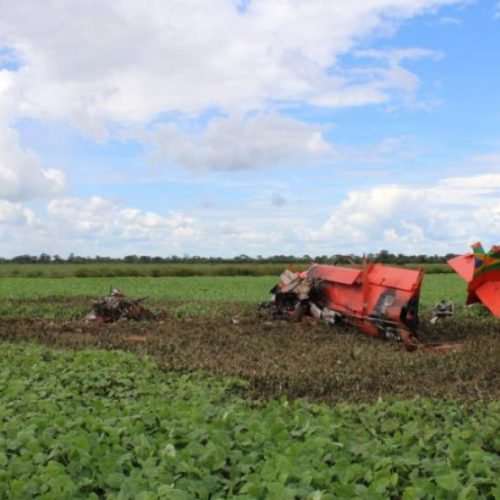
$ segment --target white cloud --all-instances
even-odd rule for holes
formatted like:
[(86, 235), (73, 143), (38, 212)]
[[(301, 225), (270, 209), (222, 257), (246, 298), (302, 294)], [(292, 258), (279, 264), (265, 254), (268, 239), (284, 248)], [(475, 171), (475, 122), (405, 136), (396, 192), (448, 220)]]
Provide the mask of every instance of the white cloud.
[(163, 166), (181, 166), (190, 170), (229, 171), (287, 167), (311, 167), (339, 165), (361, 165), (366, 169), (371, 169), (374, 164), (390, 164), (416, 155), (415, 147), (409, 137), (386, 137), (375, 143), (350, 145), (333, 143), (328, 136), (334, 127), (311, 123), (307, 123), (271, 112), (253, 114), (249, 116), (235, 115), (213, 118), (204, 129), (194, 130), (171, 123), (158, 125), (149, 131), (133, 129), (122, 136), (123, 138), (138, 137), (149, 152), (149, 158), (153, 163)]
[(7, 226), (11, 225), (16, 227), (29, 225), (33, 223), (35, 217), (32, 211), (24, 207), (18, 203), (11, 203), (4, 200), (0, 200), (0, 225)]
[(25, 207), (19, 203), (13, 203), (0, 199), (0, 241), (2, 245), (2, 253), (0, 256), (6, 256), (12, 249), (12, 239), (23, 234), (25, 236), (36, 227), (36, 219), (33, 211)]
[(110, 247), (123, 245), (129, 242), (147, 242), (176, 249), (186, 239), (196, 240), (198, 236), (198, 221), (194, 218), (186, 216), (178, 212), (171, 212), (165, 216), (133, 208), (124, 207), (121, 202), (94, 196), (88, 199), (70, 198), (54, 199), (47, 204), (47, 230), (53, 234), (58, 234), (71, 246), (72, 240), (85, 239), (92, 239), (99, 240), (102, 245)]
[(5, 116), (11, 108), (13, 104), (15, 99), (14, 91), (14, 84), (15, 76), (13, 72), (5, 69), (0, 69), (0, 117)]
[(152, 133), (145, 135), (146, 144), (152, 145), (154, 159), (158, 162), (179, 165), (192, 169), (229, 170), (236, 170), (269, 167), (319, 164), (327, 158), (332, 159), (334, 152), (323, 137), (323, 127), (307, 124), (272, 113), (270, 114), (260, 114), (245, 118), (241, 116), (222, 117), (213, 119), (202, 133), (182, 132), (173, 124), (158, 125)]
[(52, 221), (56, 221), (58, 226), (62, 228), (64, 227), (69, 234), (86, 235), (94, 235), (98, 237), (101, 235), (118, 236), (116, 214), (119, 209), (119, 203), (104, 199), (98, 196), (94, 196), (89, 199), (67, 198), (55, 199), (49, 202), (47, 206), (47, 212)]
[(154, 241), (172, 241), (176, 244), (187, 239), (192, 239), (196, 240), (198, 238), (200, 229), (196, 218), (189, 217), (179, 212), (173, 212), (169, 213), (168, 217), (162, 216), (152, 212), (145, 212), (135, 209), (124, 209), (119, 212), (119, 221), (125, 226), (122, 232), (122, 236), (126, 239), (150, 239)]
[[(289, 254), (304, 255), (375, 252), (383, 248), (395, 253), (429, 254), (465, 251), (468, 244), (479, 238), (485, 245), (498, 244), (500, 229), (500, 174), (493, 173), (474, 176), (445, 178), (426, 188), (408, 185), (381, 185), (368, 189), (352, 191), (341, 201), (320, 208), (312, 201), (310, 207), (305, 201), (269, 194), (269, 198), (252, 200), (233, 209), (221, 208), (206, 208), (195, 216), (188, 212), (168, 212), (164, 214), (128, 207), (121, 202), (100, 197), (55, 199), (47, 204), (46, 212), (37, 216), (18, 203), (0, 202), (0, 237), (8, 242), (4, 245), (4, 254), (48, 252), (54, 254), (66, 254), (70, 252), (87, 255), (101, 254), (122, 256), (131, 253), (152, 255), (191, 254), (232, 256), (244, 253), (251, 255)], [(332, 214), (325, 218), (325, 209)]]
[[(276, 165), (315, 164), (335, 159), (321, 128), (277, 115), (278, 103), (305, 103), (326, 107), (357, 106), (398, 101), (413, 102), (420, 85), (418, 76), (404, 67), (405, 61), (419, 57), (435, 57), (435, 52), (418, 48), (358, 53), (369, 58), (369, 66), (358, 57), (359, 67), (353, 68), (342, 63), (341, 56), (354, 52), (360, 41), (369, 36), (388, 36), (398, 24), (409, 18), (461, 0), (366, 0), (362, 2), (256, 0), (244, 5), (226, 0), (203, 1), (119, 0), (112, 2), (74, 2), (67, 0), (51, 3), (26, 0), (22, 2), (2, 2), (0, 21), (0, 47), (7, 47), (8, 57), (17, 64), (9, 71), (0, 69), (0, 120), (11, 128), (19, 117), (70, 122), (95, 141), (105, 141), (119, 130), (137, 130), (165, 112), (178, 116), (197, 116), (208, 109), (217, 109), (230, 117), (213, 119), (201, 134), (184, 133), (172, 125), (160, 125), (145, 139), (161, 161), (195, 169), (205, 168), (227, 170)], [(31, 152), (24, 152), (8, 130), (10, 150), (15, 149), (18, 160), (1, 158), (4, 184), (0, 197), (15, 200), (37, 196), (42, 192), (52, 193), (64, 183), (62, 173), (42, 167)], [(246, 119), (240, 118), (257, 111), (261, 113)]]
[(317, 105), (335, 107), (387, 103), (396, 96), (401, 96), (406, 104), (416, 102), (416, 96), (421, 82), (417, 75), (402, 66), (404, 61), (424, 58), (437, 60), (443, 56), (440, 52), (417, 48), (408, 48), (406, 49), (394, 49), (378, 50), (368, 49), (355, 51), (354, 55), (360, 60), (365, 60), (365, 64), (349, 69), (341, 68), (342, 78), (323, 77), (324, 89), (311, 98), (311, 102)]
[(359, 105), (387, 101), (392, 91), (413, 91), (418, 79), (400, 65), (402, 59), (360, 84), (338, 74), (329, 76), (332, 68), (339, 68), (339, 57), (353, 49), (362, 37), (392, 28), (395, 23), (455, 1), (451, 0), (370, 0), (346, 3), (318, 0), (290, 2), (286, 0), (256, 0), (250, 3), (243, 15), (232, 1), (220, 0), (206, 2), (195, 0), (164, 2), (158, 0), (101, 2), (61, 2), (50, 4), (27, 0), (23, 2), (3, 2), (0, 23), (0, 41), (15, 50), (24, 65), (15, 74), (17, 114), (41, 118), (70, 119), (100, 137), (103, 133), (99, 123), (108, 121), (134, 123), (147, 121), (160, 112), (171, 110), (194, 112), (213, 106), (231, 110), (259, 108), (272, 99), (321, 103), (331, 106)]
[(427, 252), (432, 253), (447, 252), (451, 250), (459, 250), (474, 235), (494, 243), (500, 233), (500, 174), (492, 173), (473, 176), (442, 179), (430, 187), (422, 187), (395, 185), (384, 185), (364, 190), (351, 191), (347, 198), (333, 208), (331, 216), (322, 227), (313, 229), (301, 228), (297, 233), (313, 246), (324, 248), (328, 245), (348, 251), (373, 251), (383, 248), (409, 253)]
[(0, 70), (0, 200), (19, 201), (31, 199), (43, 196), (50, 196), (59, 192), (64, 185), (65, 181), (63, 172), (56, 169), (45, 169), (34, 152), (25, 149), (21, 146), (19, 134), (9, 123), (15, 118), (14, 105), (17, 95), (15, 85), (15, 73), (5, 70)]
[(19, 201), (53, 195), (61, 190), (64, 184), (64, 175), (60, 170), (52, 169), (43, 169), (36, 155), (32, 151), (22, 149), (19, 143), (18, 133), (13, 129), (2, 125), (0, 120), (0, 200)]
[(438, 19), (438, 23), (444, 25), (450, 25), (459, 26), (463, 24), (462, 20), (458, 18), (449, 16), (443, 16)]

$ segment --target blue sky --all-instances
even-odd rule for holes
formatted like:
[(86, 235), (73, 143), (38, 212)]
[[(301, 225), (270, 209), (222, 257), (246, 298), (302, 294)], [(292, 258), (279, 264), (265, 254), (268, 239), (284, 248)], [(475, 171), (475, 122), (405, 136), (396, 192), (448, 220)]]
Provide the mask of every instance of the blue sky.
[(62, 2), (56, 7), (32, 2), (31, 9), (0, 1), (0, 233), (3, 256), (30, 253), (101, 255), (220, 255), (323, 254), (376, 252), (382, 248), (405, 253), (462, 252), (478, 238), (487, 246), (500, 241), (500, 5), (497, 1), (370, 0), (354, 5), (332, 0), (170, 1), (117, 1), (112, 3)]

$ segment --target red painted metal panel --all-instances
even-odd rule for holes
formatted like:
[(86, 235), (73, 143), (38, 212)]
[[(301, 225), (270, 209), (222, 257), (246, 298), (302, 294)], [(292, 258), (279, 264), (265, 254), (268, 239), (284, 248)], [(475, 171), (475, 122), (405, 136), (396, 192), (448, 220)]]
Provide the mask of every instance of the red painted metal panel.
[[(343, 315), (347, 321), (353, 324), (368, 334), (376, 336), (383, 335), (384, 325), (392, 324), (402, 338), (411, 339), (410, 325), (416, 325), (416, 318), (409, 305), (413, 301), (418, 301), (421, 282), (423, 275), (423, 270), (412, 270), (390, 267), (379, 264), (374, 265), (366, 264), (364, 270), (357, 270), (335, 266), (313, 266), (307, 273), (309, 278), (322, 278), (320, 305)], [(347, 271), (343, 275), (340, 271)], [(338, 281), (342, 279), (344, 283)]]
[(418, 270), (402, 269), (379, 264), (374, 264), (372, 268), (368, 272), (368, 280), (370, 284), (377, 285), (384, 287), (407, 291), (412, 291), (420, 285), (422, 271)]
[(361, 313), (363, 307), (362, 292), (361, 287), (354, 287), (350, 285), (341, 284), (341, 283), (330, 282), (323, 285), (324, 294), (324, 298), (329, 308), (345, 314)]
[(347, 285), (352, 285), (360, 278), (362, 271), (357, 269), (328, 265), (313, 265), (308, 271), (307, 273), (309, 277), (322, 279), (336, 283)]

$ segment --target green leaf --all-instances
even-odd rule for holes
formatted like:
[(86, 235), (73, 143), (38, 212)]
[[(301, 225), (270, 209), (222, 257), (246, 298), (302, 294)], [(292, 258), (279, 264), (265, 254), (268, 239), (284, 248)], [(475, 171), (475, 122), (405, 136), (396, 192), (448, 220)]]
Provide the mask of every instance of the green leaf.
[(106, 484), (111, 488), (119, 490), (122, 486), (123, 482), (127, 479), (123, 474), (119, 473), (112, 473), (106, 477)]
[(478, 498), (480, 496), (477, 489), (474, 485), (471, 484), (462, 489), (458, 495), (457, 500), (470, 500)]
[(253, 482), (248, 482), (242, 486), (240, 490), (241, 495), (242, 494), (247, 494), (251, 496), (256, 498), (260, 497), (263, 493), (264, 492), (264, 488), (261, 483)]
[(378, 493), (385, 493), (388, 487), (390, 486), (391, 482), (391, 477), (389, 474), (388, 476), (382, 477), (375, 480), (369, 485), (369, 489), (371, 492)]
[(421, 488), (413, 486), (406, 487), (403, 492), (402, 499), (403, 500), (418, 500), (424, 498), (426, 495), (426, 491)]
[(435, 479), (437, 484), (442, 488), (448, 491), (452, 492), (457, 490), (461, 486), (460, 479), (460, 473), (456, 471), (449, 472), (451, 473), (438, 476)]
[(163, 485), (158, 488), (157, 493), (159, 499), (166, 500), (189, 500), (193, 497), (183, 490), (177, 489), (170, 485)]

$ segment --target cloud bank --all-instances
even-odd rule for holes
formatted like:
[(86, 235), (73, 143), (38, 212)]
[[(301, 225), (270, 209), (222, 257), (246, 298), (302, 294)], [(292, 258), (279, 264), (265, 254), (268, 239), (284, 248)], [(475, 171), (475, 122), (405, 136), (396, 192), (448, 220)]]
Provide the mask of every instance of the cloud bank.
[[(11, 253), (37, 252), (37, 248), (61, 254), (61, 247), (77, 253), (136, 252), (167, 254), (176, 251), (232, 255), (240, 253), (318, 253), (375, 251), (385, 246), (394, 251), (411, 251), (414, 247), (431, 252), (459, 250), (470, 234), (493, 238), (499, 233), (499, 176), (493, 173), (466, 177), (449, 177), (418, 189), (401, 181), (360, 189), (348, 189), (346, 195), (327, 205), (321, 216), (308, 217), (306, 203), (295, 203), (288, 192), (273, 191), (268, 207), (248, 207), (244, 199), (230, 216), (227, 210), (198, 211), (188, 204), (180, 210), (153, 211), (105, 194), (71, 192), (71, 165), (69, 159), (64, 172), (44, 163), (24, 145), (18, 130), (19, 119), (26, 118), (45, 124), (55, 122), (77, 128), (78, 133), (96, 142), (131, 140), (141, 144), (149, 159), (158, 165), (180, 169), (195, 175), (222, 171), (229, 176), (243, 170), (330, 167), (332, 177), (339, 162), (377, 163), (397, 155), (401, 138), (389, 137), (372, 147), (335, 145), (332, 121), (301, 118), (300, 109), (311, 108), (327, 113), (337, 109), (369, 106), (420, 107), (421, 76), (413, 69), (415, 60), (437, 60), (444, 55), (431, 48), (411, 47), (369, 48), (371, 39), (389, 39), (402, 23), (418, 15), (437, 12), (441, 6), (461, 2), (452, 0), (366, 0), (362, 2), (336, 2), (329, 0), (254, 0), (249, 2), (178, 0), (117, 0), (113, 2), (44, 2), (29, 0), (22, 2), (1, 2), (0, 39), (0, 237)], [(483, 161), (495, 172), (495, 156)], [(36, 199), (41, 209), (28, 205)]]
[(61, 2), (49, 4), (28, 0), (24, 2), (3, 2), (0, 23), (0, 43), (12, 49), (19, 57), (21, 66), (16, 73), (17, 112), (34, 117), (72, 120), (86, 128), (98, 121), (114, 121), (120, 123), (146, 122), (159, 113), (171, 110), (195, 112), (214, 106), (224, 109), (246, 110), (260, 108), (271, 100), (319, 103), (329, 106), (352, 106), (387, 101), (393, 91), (414, 91), (419, 79), (400, 66), (405, 59), (430, 55), (420, 50), (393, 52), (383, 57), (389, 64), (371, 72), (346, 71), (339, 58), (352, 50), (361, 39), (374, 34), (389, 34), (399, 22), (454, 2), (450, 0), (368, 0), (348, 3), (325, 0), (296, 1), (280, 0), (253, 0), (242, 13), (237, 4), (226, 0), (206, 2), (195, 0), (172, 1), (167, 4), (158, 0), (101, 2)]
[[(235, 213), (213, 210), (205, 214), (173, 211), (162, 214), (126, 206), (121, 202), (100, 197), (81, 198), (58, 198), (49, 202), (42, 217), (37, 217), (20, 204), (1, 201), (0, 206), (0, 239), (19, 249), (24, 248), (20, 253), (34, 252), (38, 246), (58, 254), (63, 247), (73, 252), (88, 255), (99, 253), (99, 248), (106, 248), (114, 255), (140, 253), (139, 249), (147, 249), (146, 254), (167, 255), (184, 252), (187, 247), (190, 254), (234, 256), (243, 253), (254, 255), (260, 254), (307, 253), (314, 255), (322, 254), (375, 252), (385, 248), (397, 253), (444, 253), (465, 250), (465, 244), (481, 238), (486, 245), (495, 243), (500, 230), (500, 175), (494, 172), (475, 176), (443, 178), (433, 186), (419, 189), (406, 185), (381, 185), (367, 189), (350, 191), (345, 198), (326, 207), (331, 215), (321, 220), (312, 220), (304, 212), (304, 203), (292, 203), (274, 193), (267, 205), (247, 207)], [(13, 227), (24, 227), (21, 233), (12, 232)]]

